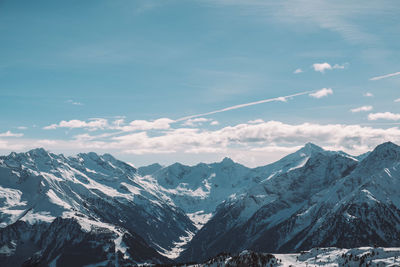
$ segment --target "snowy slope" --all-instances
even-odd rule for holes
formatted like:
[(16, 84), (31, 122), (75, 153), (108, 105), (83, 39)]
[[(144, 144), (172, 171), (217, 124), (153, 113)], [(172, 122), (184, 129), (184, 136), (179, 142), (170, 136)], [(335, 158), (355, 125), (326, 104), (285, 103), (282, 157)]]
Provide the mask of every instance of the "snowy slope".
[[(214, 213), (217, 206), (230, 197), (236, 197), (250, 188), (257, 187), (260, 183), (280, 174), (302, 167), (312, 155), (323, 152), (323, 149), (313, 144), (308, 143), (301, 149), (289, 155), (274, 163), (265, 166), (252, 169), (234, 162), (228, 158), (224, 158), (221, 162), (209, 164), (200, 163), (194, 166), (188, 166), (178, 163), (162, 168), (157, 163), (143, 168), (142, 173), (149, 173), (147, 179), (155, 179), (161, 191), (170, 197), (176, 206), (178, 206), (186, 212), (200, 228)], [(326, 154), (331, 154), (336, 152), (325, 151)]]
[(213, 212), (216, 206), (234, 192), (238, 191), (251, 185), (255, 185), (258, 180), (249, 168), (234, 162), (230, 158), (225, 158), (222, 162), (210, 164), (206, 164), (202, 163), (195, 166), (187, 166), (177, 163), (159, 170), (152, 174), (162, 188), (163, 192), (169, 196), (173, 200), (176, 205), (180, 207), (188, 213), (192, 213), (202, 211), (207, 214)]

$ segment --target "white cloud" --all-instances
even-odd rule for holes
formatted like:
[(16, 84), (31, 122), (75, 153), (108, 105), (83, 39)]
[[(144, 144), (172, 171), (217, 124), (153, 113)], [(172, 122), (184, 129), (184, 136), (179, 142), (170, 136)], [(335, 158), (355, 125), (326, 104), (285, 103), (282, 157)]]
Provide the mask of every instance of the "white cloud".
[(151, 148), (149, 149), (131, 149), (123, 150), (123, 153), (128, 154), (140, 155), (163, 154), (170, 154), (178, 152), (172, 149), (170, 150), (157, 149)]
[(370, 78), (371, 81), (379, 80), (391, 77), (400, 75), (400, 72), (395, 72), (397, 73), (385, 74), (387, 75), (378, 76)]
[(345, 69), (346, 65), (344, 64), (341, 65), (337, 64), (333, 64), (335, 65), (331, 68), (336, 69)]
[(108, 127), (108, 121), (105, 119), (100, 118), (96, 118), (96, 119), (89, 120), (88, 122), (79, 120), (71, 120), (67, 121), (63, 120), (57, 124), (52, 124), (48, 126), (45, 126), (43, 129), (47, 130), (51, 130), (59, 128), (71, 128), (69, 129), (76, 128), (86, 128), (90, 130), (104, 129)]
[(371, 106), (363, 106), (356, 108), (349, 110), (354, 113), (366, 111), (370, 111), (374, 108)]
[(214, 129), (184, 128), (160, 130), (150, 133), (145, 131), (132, 133), (119, 132), (118, 136), (105, 134), (94, 136), (87, 134), (76, 135), (70, 140), (47, 139), (41, 140), (19, 138), (18, 140), (12, 139), (0, 140), (0, 149), (27, 149), (37, 147), (44, 147), (52, 151), (59, 151), (63, 153), (70, 151), (82, 152), (87, 151), (100, 151), (117, 154), (146, 155), (162, 155), (166, 158), (172, 158), (167, 154), (185, 158), (185, 154), (197, 155), (198, 160), (207, 161), (213, 155), (229, 156), (239, 160), (243, 163), (255, 165), (264, 164), (267, 157), (269, 162), (293, 151), (308, 142), (313, 142), (326, 148), (345, 151), (351, 154), (357, 154), (362, 153), (385, 141), (390, 141), (400, 143), (400, 131), (399, 127), (387, 128), (375, 128), (356, 125), (307, 123), (295, 124), (289, 124), (277, 121), (264, 121), (259, 119), (245, 123)]
[(400, 98), (398, 98), (393, 101), (395, 102), (400, 102)]
[(17, 129), (22, 130), (26, 130), (29, 128), (25, 126), (18, 126)]
[(214, 131), (197, 129), (172, 129), (158, 136), (150, 136), (145, 132), (126, 135), (112, 138), (112, 142), (105, 146), (124, 149), (130, 148), (123, 153), (136, 154), (158, 154), (173, 153), (196, 154), (219, 153), (225, 155), (240, 155), (242, 162), (249, 162), (252, 157), (255, 162), (260, 162), (260, 158), (273, 157), (272, 154), (281, 156), (294, 150), (308, 142), (313, 142), (323, 146), (338, 150), (343, 150), (353, 154), (362, 153), (385, 141), (400, 142), (400, 128), (379, 129), (357, 125), (329, 124), (325, 125), (309, 123), (295, 124), (287, 124), (277, 121), (259, 121), (259, 123), (247, 123), (230, 126)]
[(333, 90), (330, 88), (322, 88), (322, 89), (317, 91), (313, 93), (311, 93), (308, 95), (314, 98), (319, 98), (317, 99), (324, 97), (329, 96), (327, 95), (333, 94)]
[(301, 73), (304, 71), (300, 68), (297, 69), (292, 73), (297, 74)]
[(368, 120), (377, 120), (381, 119), (386, 120), (400, 120), (400, 114), (397, 114), (389, 112), (383, 112), (381, 113), (370, 113), (368, 116)]
[[(101, 118), (94, 118), (87, 121), (77, 120), (76, 119), (67, 121), (63, 120), (56, 124), (52, 124), (48, 126), (43, 127), (43, 129), (48, 130), (53, 130), (59, 128), (70, 128), (68, 129), (81, 128), (86, 129), (90, 131), (99, 130), (118, 130), (122, 132), (147, 131), (148, 130), (164, 130), (170, 128), (170, 124), (175, 121), (167, 118), (162, 118), (155, 120), (151, 121), (143, 120), (134, 120), (127, 124), (125, 123), (124, 119), (119, 119), (115, 120), (110, 124), (107, 119)], [(119, 133), (110, 133), (112, 134), (101, 135), (102, 137), (114, 135)]]
[(367, 92), (362, 95), (365, 97), (372, 97), (375, 96), (371, 93), (369, 92)]
[(323, 73), (326, 71), (324, 70), (331, 70), (332, 68), (332, 66), (328, 63), (324, 62), (326, 63), (315, 63), (312, 65), (315, 71), (317, 71)]
[(215, 120), (214, 120), (209, 124), (212, 125), (219, 125), (219, 122)]
[(347, 63), (342, 65), (336, 64), (333, 65), (333, 66), (326, 62), (324, 63), (315, 63), (311, 66), (313, 67), (315, 71), (323, 73), (326, 71), (324, 70), (341, 69), (345, 69)]
[(7, 131), (3, 133), (0, 133), (0, 137), (21, 137), (24, 135), (21, 133), (12, 133), (11, 131)]
[(170, 124), (174, 122), (175, 121), (168, 118), (161, 118), (156, 120), (151, 121), (141, 120), (134, 120), (129, 123), (129, 125), (128, 125), (116, 128), (123, 131), (136, 131), (157, 130), (163, 130), (168, 129), (170, 128)]
[(120, 118), (122, 119), (118, 119), (113, 121), (113, 125), (116, 125), (114, 126), (119, 127), (125, 123), (124, 119)]
[(309, 123), (297, 124), (298, 125), (287, 124), (277, 121), (270, 121), (266, 122), (259, 120), (258, 122), (254, 122), (225, 127), (221, 129), (212, 131), (207, 130), (183, 128), (179, 129), (172, 129), (156, 136), (150, 136), (145, 132), (135, 133), (111, 138), (112, 140), (107, 146), (124, 149), (129, 148), (128, 153), (142, 154), (145, 150), (149, 153), (156, 154), (159, 150), (161, 154), (171, 150), (175, 153), (191, 153), (194, 151), (216, 151), (223, 152), (234, 148), (239, 149), (256, 151), (261, 148), (270, 146), (289, 147), (302, 145), (307, 142), (313, 142), (330, 146), (334, 146), (356, 151), (361, 150), (366, 147), (370, 148), (386, 140), (400, 141), (400, 131), (398, 128), (382, 129), (378, 129), (356, 125), (329, 124), (325, 125)]

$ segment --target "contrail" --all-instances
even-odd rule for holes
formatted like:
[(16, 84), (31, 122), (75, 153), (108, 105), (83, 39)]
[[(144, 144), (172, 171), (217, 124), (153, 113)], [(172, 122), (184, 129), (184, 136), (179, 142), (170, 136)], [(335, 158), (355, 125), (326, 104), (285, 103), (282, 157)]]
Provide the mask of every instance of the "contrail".
[(391, 77), (394, 76), (400, 75), (400, 72), (395, 72), (397, 73), (393, 73), (385, 75), (374, 77), (370, 78), (370, 80), (375, 81), (373, 80), (378, 80)]
[(315, 92), (316, 91), (304, 91), (306, 92), (302, 92), (290, 95), (267, 99), (262, 100), (248, 103), (241, 104), (232, 106), (217, 110), (205, 113), (188, 116), (177, 119), (177, 120), (174, 121), (177, 122), (194, 118), (199, 117), (206, 116), (214, 114), (242, 108), (249, 106), (257, 105), (259, 104), (277, 101), (286, 101), (287, 98), (290, 98)]

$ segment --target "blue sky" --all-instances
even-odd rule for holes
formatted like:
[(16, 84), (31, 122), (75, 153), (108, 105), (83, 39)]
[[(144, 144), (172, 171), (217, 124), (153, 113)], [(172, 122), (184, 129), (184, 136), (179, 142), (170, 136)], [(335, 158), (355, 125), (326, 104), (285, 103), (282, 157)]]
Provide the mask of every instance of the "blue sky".
[[(129, 1), (125, 0), (107, 1), (16, 1), (2, 0), (0, 8), (0, 152), (23, 151), (40, 146), (57, 153), (71, 154), (90, 151), (113, 154), (136, 165), (158, 162), (168, 164), (177, 161), (189, 164), (217, 161), (226, 156), (250, 166), (265, 164), (293, 151), (309, 141), (329, 149), (339, 149), (354, 154), (362, 153), (387, 140), (400, 143), (400, 99), (400, 37), (400, 3), (395, 1), (313, 1), (204, 0), (200, 1)], [(262, 100), (269, 100), (259, 104), (230, 107)], [(226, 108), (223, 112), (212, 113)]]

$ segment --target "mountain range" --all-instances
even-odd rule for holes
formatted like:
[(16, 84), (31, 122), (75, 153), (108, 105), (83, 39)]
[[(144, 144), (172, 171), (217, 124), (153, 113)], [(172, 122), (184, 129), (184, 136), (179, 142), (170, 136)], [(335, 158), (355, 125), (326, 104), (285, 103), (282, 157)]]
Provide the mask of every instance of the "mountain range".
[(177, 262), (203, 262), (221, 253), (240, 253), (245, 250), (251, 250), (257, 253), (292, 253), (319, 247), (352, 248), (366, 246), (400, 247), (400, 147), (388, 141), (378, 146), (371, 152), (358, 156), (352, 156), (340, 151), (327, 151), (313, 144), (309, 143), (299, 150), (271, 164), (255, 168), (249, 168), (226, 158), (216, 163), (188, 166), (178, 163), (167, 166), (156, 164), (138, 168), (116, 159), (109, 154), (83, 153), (70, 157), (54, 154), (40, 148), (23, 153), (14, 153), (0, 157), (0, 266), (126, 266), (143, 263), (170, 264)]

